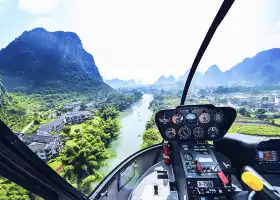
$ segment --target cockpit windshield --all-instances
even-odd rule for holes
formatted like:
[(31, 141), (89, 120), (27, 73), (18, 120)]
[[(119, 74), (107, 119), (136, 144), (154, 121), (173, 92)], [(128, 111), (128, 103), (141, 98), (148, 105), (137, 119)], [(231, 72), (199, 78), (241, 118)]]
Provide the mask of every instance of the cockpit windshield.
[[(24, 143), (42, 160), (72, 185), (85, 194), (89, 194), (106, 175), (125, 159), (139, 150), (163, 142), (154, 120), (157, 111), (178, 106), (190, 68), (200, 46), (217, 12), (222, 4), (221, 0), (205, 1), (201, 0), (177, 1), (97, 1), (51, 0), (45, 1), (23, 0), (14, 1), (0, 0), (0, 118), (11, 130)], [(235, 2), (228, 14), (217, 30), (202, 59), (192, 81), (185, 104), (212, 104), (216, 106), (229, 106), (235, 108), (239, 114), (228, 132), (253, 135), (280, 136), (280, 25), (279, 0), (266, 1), (245, 0)], [(33, 198), (32, 194), (9, 181), (4, 176), (0, 178), (0, 195), (7, 199), (15, 199), (19, 196), (27, 200)], [(170, 118), (162, 116), (160, 123), (167, 123)], [(188, 120), (193, 120), (191, 114)]]

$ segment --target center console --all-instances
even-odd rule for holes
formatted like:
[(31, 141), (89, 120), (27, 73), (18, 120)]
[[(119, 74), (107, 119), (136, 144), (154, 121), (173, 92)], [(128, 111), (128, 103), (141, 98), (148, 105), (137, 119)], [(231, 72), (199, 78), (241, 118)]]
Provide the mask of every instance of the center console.
[(180, 155), (184, 170), (186, 178), (186, 187), (190, 199), (210, 200), (211, 199), (226, 199), (231, 193), (235, 191), (235, 188), (231, 186), (231, 182), (230, 175), (225, 174), (222, 170), (211, 148), (207, 142), (200, 142), (202, 143), (194, 142), (185, 142), (181, 144)]

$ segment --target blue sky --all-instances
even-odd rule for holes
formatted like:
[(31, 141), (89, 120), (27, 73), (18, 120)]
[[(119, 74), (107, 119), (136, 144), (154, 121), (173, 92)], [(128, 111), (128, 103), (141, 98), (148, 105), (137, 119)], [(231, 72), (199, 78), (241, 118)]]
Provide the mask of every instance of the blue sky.
[[(146, 82), (152, 82), (162, 74), (166, 75), (173, 74), (177, 76), (184, 73), (191, 64), (202, 40), (222, 1), (218, 0), (122, 0), (115, 1), (108, 0), (0, 0), (0, 23), (1, 27), (0, 38), (0, 48), (4, 48), (8, 43), (25, 31), (37, 27), (43, 27), (50, 31), (62, 30), (76, 32), (80, 37), (86, 50), (93, 55), (101, 73), (105, 78), (140, 79)], [(214, 37), (201, 63), (199, 70), (204, 71), (211, 65), (216, 64), (224, 71), (241, 61), (246, 57), (251, 57), (262, 50), (280, 47), (280, 0), (237, 0)]]

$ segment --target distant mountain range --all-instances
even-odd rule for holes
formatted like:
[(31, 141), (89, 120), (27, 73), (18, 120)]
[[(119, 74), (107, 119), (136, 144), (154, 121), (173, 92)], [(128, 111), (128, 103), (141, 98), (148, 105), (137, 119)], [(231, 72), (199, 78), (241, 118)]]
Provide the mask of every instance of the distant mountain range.
[[(106, 80), (104, 82), (95, 63), (93, 56), (84, 50), (81, 40), (76, 33), (59, 31), (53, 32), (49, 32), (42, 28), (36, 28), (30, 31), (26, 31), (12, 42), (5, 48), (0, 51), (0, 74), (4, 86), (9, 90), (32, 91), (33, 89), (44, 88), (58, 89), (68, 91), (84, 91), (88, 89), (110, 91), (114, 91), (108, 84), (115, 88), (126, 87), (135, 87), (141, 84), (134, 80), (122, 80), (118, 79)], [(241, 82), (247, 84), (275, 84), (280, 83), (280, 48), (276, 48), (260, 52), (252, 58), (246, 58), (241, 62), (224, 72), (221, 71), (217, 65), (210, 66), (205, 73), (197, 72), (194, 77), (193, 83), (200, 86), (204, 86), (223, 85), (237, 82)], [(153, 84), (157, 86), (171, 84), (183, 84), (186, 80), (189, 70), (184, 74), (176, 79), (173, 75), (167, 76), (162, 76)]]
[[(205, 86), (224, 85), (234, 83), (254, 84), (258, 85), (269, 84), (280, 84), (280, 48), (272, 48), (274, 49), (267, 50), (260, 52), (251, 58), (246, 58), (241, 62), (237, 64), (228, 70), (223, 73), (217, 65), (212, 65), (204, 74), (201, 72), (196, 72), (193, 81), (195, 85), (201, 86)], [(184, 83), (189, 73), (188, 69), (185, 74), (176, 79), (172, 76), (168, 76), (174, 78), (168, 78), (161, 76), (153, 85), (159, 85), (178, 83)]]
[(128, 80), (121, 80), (117, 78), (109, 80), (103, 80), (112, 87), (115, 88), (130, 87), (132, 87), (136, 85), (136, 81), (134, 79)]
[(153, 84), (157, 85), (172, 84), (176, 82), (176, 80), (174, 76), (172, 75), (171, 75), (167, 77), (166, 76), (162, 76)]
[(53, 88), (58, 88), (68, 90), (75, 90), (82, 91), (89, 88), (112, 90), (108, 85), (104, 83), (92, 55), (85, 51), (83, 47), (80, 39), (76, 33), (59, 31), (55, 32), (49, 32), (42, 28), (36, 28), (30, 31), (26, 31), (12, 42), (5, 48), (0, 51), (0, 75), (2, 75), (3, 83), (7, 88), (9, 90), (15, 90), (19, 88), (24, 88), (29, 91), (35, 89), (44, 87)]
[(112, 87), (115, 88), (128, 88), (141, 86), (144, 84), (141, 81), (132, 79), (128, 80), (121, 80), (117, 78), (113, 79), (104, 79), (105, 83), (106, 83)]

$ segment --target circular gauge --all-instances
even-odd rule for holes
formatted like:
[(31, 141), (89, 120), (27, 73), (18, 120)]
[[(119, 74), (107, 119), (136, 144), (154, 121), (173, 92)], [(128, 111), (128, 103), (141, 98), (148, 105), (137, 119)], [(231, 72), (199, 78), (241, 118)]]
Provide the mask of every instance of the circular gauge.
[(208, 123), (210, 121), (210, 117), (211, 118), (209, 113), (202, 113), (199, 117), (199, 121), (202, 123)]
[(192, 155), (188, 153), (185, 153), (184, 155), (184, 159), (190, 161), (193, 159)]
[(215, 122), (220, 123), (223, 121), (223, 113), (219, 112), (217, 112), (214, 116), (214, 118)]
[(183, 118), (184, 118), (182, 114), (178, 113), (174, 115), (173, 114), (172, 121), (174, 124), (181, 124), (183, 122)]
[(173, 128), (168, 128), (167, 130), (166, 128), (165, 135), (168, 139), (173, 139), (176, 135), (176, 130)]
[(197, 127), (193, 130), (193, 134), (195, 139), (199, 139), (203, 138), (204, 134), (204, 132), (202, 128), (201, 127)]
[(209, 127), (208, 130), (208, 134), (210, 138), (214, 138), (218, 136), (219, 132), (218, 128), (213, 126), (214, 127)]
[(191, 121), (196, 119), (196, 115), (192, 113), (190, 113), (186, 115), (186, 119), (190, 121)]
[(186, 125), (182, 127), (181, 127), (178, 132), (178, 134), (181, 140), (182, 139), (187, 139), (191, 136), (191, 132), (190, 127), (189, 129)]
[(159, 117), (159, 122), (164, 124), (168, 124), (170, 121), (169, 117), (164, 113), (164, 114)]

